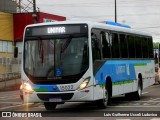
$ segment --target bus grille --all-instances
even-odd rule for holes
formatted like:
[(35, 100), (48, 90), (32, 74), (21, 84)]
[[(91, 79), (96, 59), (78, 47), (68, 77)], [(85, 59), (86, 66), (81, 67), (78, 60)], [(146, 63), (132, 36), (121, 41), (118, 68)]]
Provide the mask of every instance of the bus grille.
[(72, 97), (74, 93), (65, 93), (63, 94), (37, 94), (37, 95), (39, 98), (40, 99), (44, 101), (49, 101), (50, 98), (61, 98), (63, 100), (70, 100)]

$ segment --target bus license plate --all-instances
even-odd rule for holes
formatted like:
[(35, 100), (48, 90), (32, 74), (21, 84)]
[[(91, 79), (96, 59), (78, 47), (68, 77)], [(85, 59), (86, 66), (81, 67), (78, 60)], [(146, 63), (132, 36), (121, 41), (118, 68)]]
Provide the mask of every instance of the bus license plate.
[(62, 99), (60, 98), (51, 98), (50, 97), (49, 102), (62, 102)]

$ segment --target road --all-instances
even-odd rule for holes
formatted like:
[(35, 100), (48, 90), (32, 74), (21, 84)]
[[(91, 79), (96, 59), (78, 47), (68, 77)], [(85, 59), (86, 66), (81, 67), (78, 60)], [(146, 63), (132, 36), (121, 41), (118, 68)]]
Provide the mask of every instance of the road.
[(64, 119), (63, 116), (67, 120), (69, 120), (71, 116), (72, 117), (77, 117), (79, 118), (75, 118), (80, 120), (83, 119), (88, 120), (93, 119), (97, 120), (101, 119), (106, 120), (117, 120), (130, 120), (134, 119), (135, 120), (139, 120), (139, 118), (147, 120), (160, 120), (160, 117), (151, 116), (149, 117), (124, 117), (117, 116), (119, 117), (108, 117), (104, 116), (104, 114), (109, 115), (107, 114), (118, 113), (127, 113), (128, 111), (133, 114), (137, 112), (143, 114), (143, 112), (157, 111), (159, 115), (160, 113), (160, 87), (159, 83), (149, 87), (143, 90), (141, 100), (137, 101), (130, 101), (126, 99), (123, 95), (112, 98), (112, 103), (105, 109), (98, 109), (94, 103), (79, 103), (81, 102), (76, 103), (70, 102), (72, 103), (67, 103), (60, 105), (58, 105), (56, 110), (49, 112), (46, 111), (43, 105), (39, 103), (26, 105), (22, 103), (24, 102), (20, 99), (19, 95), (19, 91), (8, 91), (0, 92), (0, 112), (4, 111), (31, 112), (42, 112), (42, 116), (53, 117), (56, 119)]

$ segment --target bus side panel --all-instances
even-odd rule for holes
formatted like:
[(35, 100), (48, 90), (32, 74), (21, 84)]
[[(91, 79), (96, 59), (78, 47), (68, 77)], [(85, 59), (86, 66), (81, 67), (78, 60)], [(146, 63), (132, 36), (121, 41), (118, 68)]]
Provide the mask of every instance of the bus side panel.
[[(105, 86), (106, 82), (106, 79), (108, 76), (111, 77), (112, 85), (112, 96), (127, 93), (137, 91), (138, 85), (137, 78), (138, 80), (138, 74), (140, 73), (142, 74), (142, 78), (145, 78), (144, 86), (143, 86), (144, 88), (153, 84), (154, 82), (154, 80), (150, 77), (154, 77), (154, 72), (153, 61), (149, 60), (107, 60), (99, 69), (95, 75), (95, 79), (97, 84), (100, 86)], [(96, 87), (94, 91), (99, 91), (98, 94), (104, 90), (97, 90), (100, 88)], [(98, 98), (100, 97), (96, 97), (94, 98)]]
[[(137, 74), (137, 78), (138, 80), (138, 75), (141, 74), (142, 74), (143, 88), (143, 89), (149, 86), (154, 84), (155, 82), (155, 78), (154, 65), (154, 61), (152, 60), (147, 60), (142, 63), (144, 64), (139, 64), (141, 63), (133, 65), (135, 66), (136, 76)], [(133, 91), (136, 91), (137, 89), (137, 84), (139, 83), (136, 82), (133, 87)]]
[(133, 82), (125, 84), (124, 84), (123, 88), (124, 86), (124, 93), (129, 93), (133, 91), (133, 88), (134, 84), (137, 84), (135, 79), (134, 81), (133, 79)]
[(94, 90), (94, 100), (98, 100), (104, 98), (105, 92), (104, 93), (105, 89), (105, 86), (103, 85), (95, 85)]

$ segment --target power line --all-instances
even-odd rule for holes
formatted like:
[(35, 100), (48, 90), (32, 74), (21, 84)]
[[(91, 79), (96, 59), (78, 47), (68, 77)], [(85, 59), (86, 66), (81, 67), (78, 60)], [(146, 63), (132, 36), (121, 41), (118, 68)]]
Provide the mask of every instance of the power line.
[[(99, 8), (104, 7), (114, 7), (114, 5), (106, 5), (104, 4), (100, 5), (102, 4), (88, 5), (84, 5), (82, 6), (78, 4), (77, 6), (77, 4), (73, 5), (75, 4), (65, 5), (54, 5), (48, 4), (50, 5), (42, 5), (48, 7), (54, 7), (52, 6), (57, 7), (101, 7)], [(160, 5), (156, 4), (152, 4), (154, 5), (150, 4), (143, 6), (145, 5), (137, 5), (139, 6), (131, 5), (126, 5), (128, 6), (124, 5), (118, 5), (117, 3), (117, 7), (120, 8), (133, 7), (137, 8), (140, 7), (140, 8), (143, 7), (148, 7), (146, 6), (150, 7), (152, 6), (155, 7), (159, 7)]]
[[(77, 3), (79, 4), (75, 3), (69, 3), (63, 4), (65, 3), (61, 4), (55, 4), (57, 3), (49, 4), (44, 4), (46, 3), (42, 4), (38, 4), (40, 5), (47, 6), (52, 6), (53, 8), (53, 6), (57, 7), (55, 6), (60, 7), (80, 7), (78, 6), (83, 7), (103, 7), (101, 6), (108, 7), (114, 7), (114, 2), (91, 2), (89, 3)], [(142, 2), (146, 2), (146, 0), (135, 0), (131, 1), (117, 1), (118, 5), (117, 3), (118, 7), (137, 7), (135, 6), (129, 6), (132, 5), (131, 2), (137, 2), (135, 3)], [(153, 5), (154, 6), (160, 6), (160, 5), (157, 5), (158, 2), (159, 4), (160, 2), (160, 1), (155, 1), (152, 0), (152, 3), (154, 3), (156, 2), (156, 4)], [(151, 2), (150, 4), (149, 2), (147, 6), (152, 6), (151, 4)], [(141, 6), (136, 6), (139, 7), (144, 7), (144, 5), (139, 5)], [(128, 5), (126, 6), (119, 6), (121, 5)], [(145, 7), (146, 5), (147, 3), (145, 3)]]
[[(91, 7), (100, 7), (98, 8), (107, 7), (114, 7), (114, 2), (92, 2), (90, 3), (86, 2), (84, 3), (77, 3), (79, 4), (75, 3), (57, 4), (53, 3), (55, 4), (48, 4), (50, 5), (44, 4), (42, 5), (44, 6), (51, 7), (55, 6), (53, 7), (88, 7), (86, 8)], [(133, 2), (146, 2), (146, 0), (129, 0), (131, 1), (126, 0), (120, 1), (119, 0), (117, 1), (118, 3), (118, 8), (127, 7), (145, 7), (149, 6), (150, 8), (150, 6), (159, 7), (160, 5), (158, 4), (152, 4), (154, 5), (149, 4), (144, 6), (145, 5), (134, 6), (130, 3)], [(128, 16), (132, 17), (133, 16), (143, 16), (156, 15), (160, 15), (160, 13), (145, 13), (141, 14), (125, 14), (119, 15), (118, 13), (118, 17)], [(92, 18), (99, 17), (101, 18), (110, 17), (108, 16), (113, 17), (113, 15), (104, 15), (102, 16), (86, 16), (88, 17), (82, 16), (69, 16), (72, 18), (76, 17), (87, 18)], [(154, 3), (152, 2), (156, 3), (154, 2), (158, 3), (156, 2), (160, 3), (160, 1), (154, 0), (151, 2)], [(82, 5), (84, 6), (81, 6)]]
[[(126, 17), (135, 16), (141, 16), (139, 17), (144, 16), (149, 16), (156, 15), (160, 15), (160, 13), (144, 13), (140, 14), (121, 14), (117, 16), (119, 17), (128, 16)], [(92, 16), (76, 16), (72, 15), (74, 16), (68, 16), (71, 18), (78, 18), (76, 17), (83, 18), (95, 18), (100, 17), (98, 18), (102, 17), (100, 18), (109, 17), (113, 17), (114, 15), (109, 14), (107, 15), (108, 14), (104, 15)]]
[[(96, 4), (94, 5), (101, 4), (106, 4), (104, 3), (108, 4), (111, 3), (109, 4), (114, 4), (114, 0), (113, 2), (105, 2), (107, 1), (103, 2), (99, 2), (101, 1), (95, 2), (91, 2), (87, 3), (89, 2), (83, 3), (76, 3), (78, 2), (74, 3), (68, 3), (68, 0), (67, 3), (63, 4), (65, 3), (60, 4), (56, 2), (52, 4), (49, 4), (50, 7), (51, 6), (57, 6), (70, 5), (78, 5), (76, 4), (81, 5), (90, 5), (94, 4), (92, 5)], [(146, 0), (131, 0), (133, 1), (129, 0), (131, 1), (125, 0), (121, 1), (116, 1), (119, 3), (117, 4), (122, 4), (127, 3), (126, 5), (129, 5), (127, 4), (133, 2), (137, 2), (135, 3), (140, 2), (146, 2)], [(155, 1), (152, 0), (152, 4), (153, 2), (157, 2), (160, 3), (160, 1), (159, 0)], [(48, 5), (48, 4), (42, 3), (44, 4), (40, 4), (40, 3), (37, 5)]]

